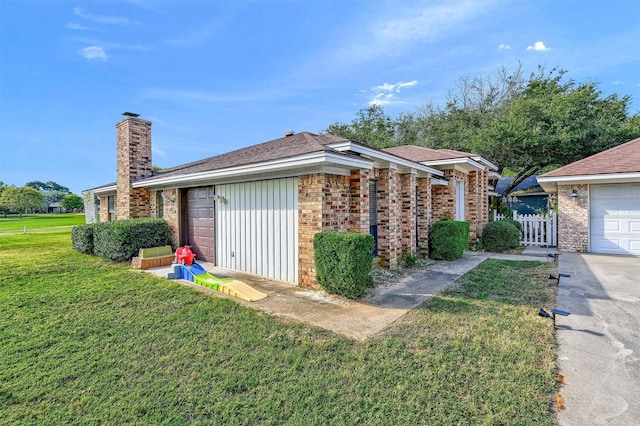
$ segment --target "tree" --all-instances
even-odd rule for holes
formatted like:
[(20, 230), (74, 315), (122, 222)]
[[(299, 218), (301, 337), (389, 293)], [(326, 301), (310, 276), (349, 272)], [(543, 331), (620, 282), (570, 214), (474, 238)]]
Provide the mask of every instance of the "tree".
[(68, 194), (64, 196), (61, 202), (61, 207), (71, 211), (83, 210), (84, 206), (84, 202), (83, 198), (74, 194)]
[(389, 116), (385, 114), (384, 109), (378, 105), (373, 105), (359, 110), (351, 124), (347, 124), (336, 122), (328, 126), (328, 128), (322, 132), (339, 136), (377, 148), (383, 148), (398, 145), (394, 139), (395, 122)]
[(71, 193), (68, 188), (57, 183), (52, 181), (48, 181), (44, 183), (40, 181), (32, 181), (26, 183), (25, 186), (31, 187), (40, 191), (41, 191), (44, 196), (44, 205), (48, 207), (53, 203), (60, 202), (64, 197), (66, 195)]
[(553, 69), (549, 74), (540, 68), (538, 74), (532, 74), (524, 90), (501, 105), (474, 139), (473, 144), (475, 151), (514, 172), (515, 176), (506, 190), (505, 195), (527, 177), (547, 169), (565, 165), (615, 146), (640, 135), (637, 117), (629, 117), (627, 112), (631, 97), (614, 95), (603, 97), (597, 83), (591, 82), (577, 83), (572, 80), (564, 80), (565, 71)]
[(4, 206), (5, 211), (14, 211), (20, 213), (20, 217), (29, 210), (39, 209), (43, 207), (44, 196), (41, 192), (31, 187), (27, 186), (19, 188), (14, 185), (4, 189), (0, 198), (0, 205)]

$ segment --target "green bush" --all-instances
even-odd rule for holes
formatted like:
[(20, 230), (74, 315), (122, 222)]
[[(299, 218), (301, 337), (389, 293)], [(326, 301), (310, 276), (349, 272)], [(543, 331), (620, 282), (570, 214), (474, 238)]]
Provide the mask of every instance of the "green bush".
[(314, 235), (314, 258), (316, 269), (316, 277), (319, 284), (327, 291), (331, 293), (344, 295), (350, 298), (355, 298), (363, 294), (367, 287), (373, 284), (371, 273), (373, 257), (373, 252), (375, 245), (373, 236), (369, 234), (355, 233), (321, 232)]
[(502, 222), (506, 222), (512, 224), (517, 228), (519, 232), (522, 230), (522, 223), (516, 220), (510, 219), (503, 219)]
[(169, 225), (164, 219), (158, 218), (143, 218), (139, 219), (120, 220), (95, 224), (94, 235), (94, 253), (105, 260), (116, 262), (129, 261), (132, 257), (137, 256), (140, 248), (159, 247), (157, 246), (171, 245), (171, 235)]
[(496, 221), (488, 223), (484, 228), (482, 234), (482, 239), (483, 247), (487, 250), (495, 252), (499, 252), (518, 247), (520, 239), (520, 232), (517, 227), (505, 220)]
[(469, 240), (469, 223), (462, 221), (440, 221), (432, 224), (430, 235), (430, 258), (437, 260), (454, 260), (462, 257), (465, 248), (467, 248)]
[(95, 224), (84, 224), (72, 227), (71, 236), (72, 248), (82, 253), (94, 255), (94, 230)]

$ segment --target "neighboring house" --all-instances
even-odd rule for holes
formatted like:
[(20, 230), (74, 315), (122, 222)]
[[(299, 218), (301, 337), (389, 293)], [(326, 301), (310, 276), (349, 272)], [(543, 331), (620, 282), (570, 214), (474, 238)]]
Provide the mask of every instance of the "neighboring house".
[(48, 206), (47, 211), (49, 213), (65, 213), (67, 212), (65, 208), (61, 207), (61, 205), (59, 202), (55, 202), (53, 203), (52, 203)]
[[(377, 252), (381, 265), (396, 267), (404, 254), (427, 253), (430, 223), (442, 218), (470, 220), (475, 231), (487, 222), (487, 172), (482, 159), (460, 160), (445, 166), (424, 164), (336, 136), (289, 132), (278, 139), (176, 167), (153, 171), (151, 164), (151, 122), (138, 118), (136, 114), (125, 113), (125, 118), (117, 124), (117, 182), (85, 191), (85, 200), (100, 199), (99, 221), (143, 217), (164, 217), (171, 225), (175, 245), (189, 244), (200, 259), (222, 267), (309, 287), (316, 287), (312, 237), (319, 231), (331, 231), (372, 233), (376, 239)], [(465, 203), (457, 208), (456, 201)]]
[[(537, 182), (537, 176), (532, 175), (524, 179), (509, 192), (506, 196), (516, 197), (518, 201), (502, 203), (522, 214), (538, 214), (541, 210), (548, 211), (549, 196)], [(496, 187), (496, 193), (503, 194), (510, 183), (513, 181), (514, 177), (505, 177), (498, 180)]]
[(537, 181), (548, 193), (557, 193), (558, 203), (558, 249), (566, 251), (640, 255), (640, 138), (623, 144), (539, 176)]

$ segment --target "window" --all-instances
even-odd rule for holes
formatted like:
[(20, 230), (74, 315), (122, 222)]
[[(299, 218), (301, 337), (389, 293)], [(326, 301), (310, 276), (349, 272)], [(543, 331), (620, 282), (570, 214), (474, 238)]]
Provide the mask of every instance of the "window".
[(375, 245), (374, 252), (374, 256), (377, 256), (378, 252), (378, 216), (377, 212), (378, 208), (377, 203), (377, 181), (373, 180), (369, 180), (369, 213), (370, 229), (370, 233), (374, 238)]
[(116, 220), (115, 207), (115, 201), (116, 195), (112, 195), (108, 197), (108, 206), (109, 214), (108, 218), (110, 222)]
[(465, 192), (464, 194), (465, 188), (464, 181), (460, 180), (456, 180), (456, 191), (455, 220), (460, 221), (465, 221)]
[(157, 191), (156, 194), (157, 199), (156, 206), (156, 217), (161, 218), (163, 217), (164, 211), (164, 202), (163, 191)]

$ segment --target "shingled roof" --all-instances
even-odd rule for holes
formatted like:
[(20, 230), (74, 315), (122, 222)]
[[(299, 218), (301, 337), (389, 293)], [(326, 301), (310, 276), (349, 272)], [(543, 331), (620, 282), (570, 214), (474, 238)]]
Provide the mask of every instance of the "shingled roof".
[(586, 176), (604, 174), (631, 173), (640, 173), (640, 138), (635, 139), (602, 152), (593, 155), (546, 173), (539, 176), (539, 178), (567, 177), (568, 176)]
[(216, 170), (273, 160), (289, 158), (308, 153), (326, 151), (337, 152), (325, 145), (338, 142), (345, 142), (349, 140), (333, 135), (318, 135), (307, 132), (301, 132), (295, 134), (259, 144), (178, 166), (154, 172), (153, 176), (142, 180), (175, 175), (182, 175)]

